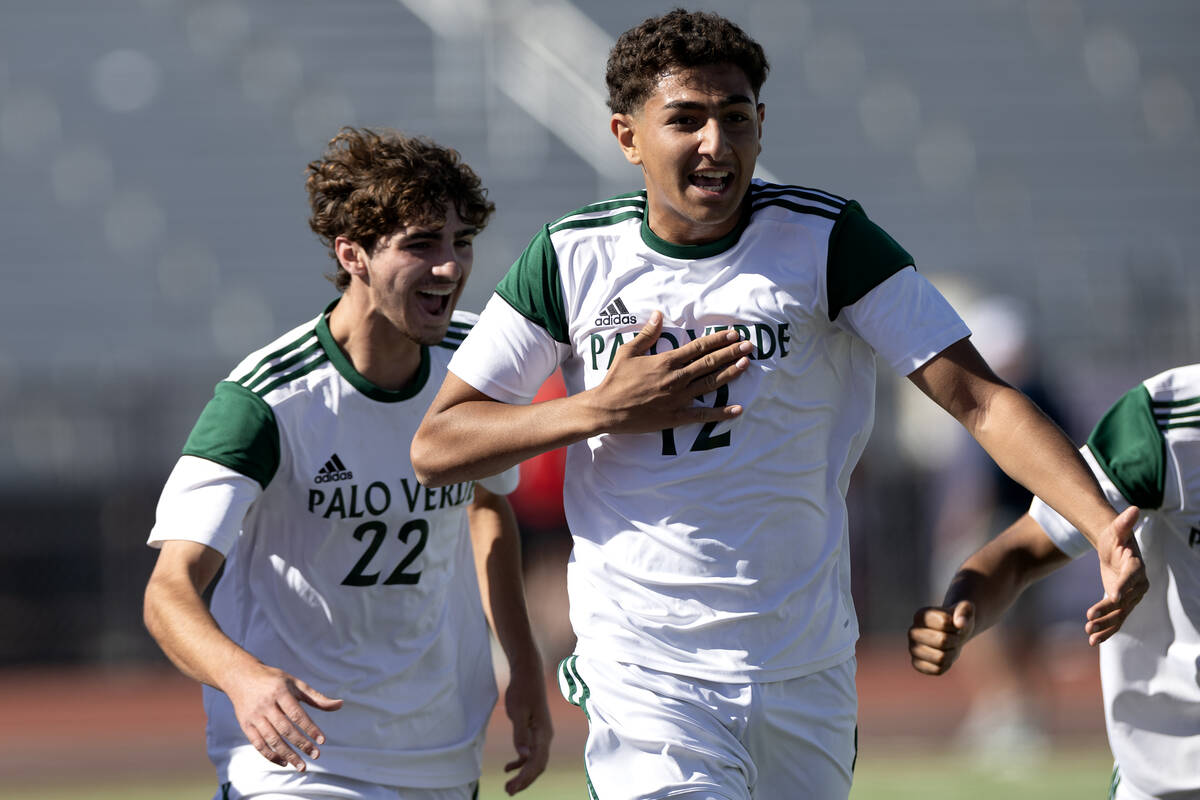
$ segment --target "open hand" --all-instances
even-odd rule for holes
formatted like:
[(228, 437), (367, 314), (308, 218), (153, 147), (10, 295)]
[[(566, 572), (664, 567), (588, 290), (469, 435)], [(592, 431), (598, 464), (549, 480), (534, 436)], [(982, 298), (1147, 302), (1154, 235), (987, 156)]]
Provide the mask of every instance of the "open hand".
[(1089, 636), (1089, 644), (1095, 646), (1111, 637), (1121, 626), (1128, 615), (1145, 594), (1149, 586), (1139, 548), (1133, 533), (1137, 523), (1139, 509), (1130, 506), (1117, 516), (1104, 533), (1097, 548), (1100, 561), (1101, 580), (1105, 591), (1104, 597), (1087, 611), (1085, 631)]
[(234, 680), (228, 681), (226, 692), (233, 704), (237, 719), (248, 740), (263, 757), (280, 766), (291, 766), (300, 772), (306, 768), (296, 749), (315, 760), (319, 755), (318, 745), (325, 743), (324, 734), (301, 706), (301, 701), (324, 711), (334, 711), (342, 706), (343, 700), (330, 698), (298, 679), (281, 670), (258, 663), (254, 669), (241, 674)]

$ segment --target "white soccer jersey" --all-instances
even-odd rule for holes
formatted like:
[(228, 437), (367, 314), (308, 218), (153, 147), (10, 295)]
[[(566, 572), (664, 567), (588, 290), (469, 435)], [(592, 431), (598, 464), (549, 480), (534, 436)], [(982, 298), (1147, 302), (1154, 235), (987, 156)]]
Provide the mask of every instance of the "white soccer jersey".
[[(1138, 800), (1158, 798), (1200, 800), (1200, 363), (1169, 370), (1147, 380), (1123, 396), (1100, 420), (1082, 451), (1113, 506), (1119, 510), (1135, 505), (1143, 510), (1136, 534), (1151, 587), (1117, 634), (1100, 646), (1101, 675), (1109, 743), (1120, 769), (1122, 790)], [(1030, 512), (1062, 551), (1075, 558), (1092, 549), (1082, 534), (1041, 501), (1035, 499)]]
[[(490, 650), (467, 529), (466, 508), (473, 498), (473, 482), (430, 490), (418, 484), (409, 460), (411, 438), (442, 381), (450, 355), (474, 322), (474, 315), (456, 312), (446, 339), (438, 347), (423, 347), (420, 368), (406, 389), (392, 393), (374, 386), (355, 370), (330, 336), (326, 312), (249, 356), (217, 388), (184, 446), (184, 454), (164, 489), (150, 543), (179, 538), (204, 543), (226, 555), (224, 574), (215, 587), (211, 610), (225, 634), (265, 663), (285, 670), (346, 704), (335, 712), (306, 709), (328, 738), (309, 768), (380, 784), (419, 787), (457, 787), (479, 778), (483, 730), (497, 697)], [(226, 695), (205, 686), (209, 753), (224, 783), (231, 758), (276, 769), (249, 746)], [(503, 494), (515, 488), (515, 470), (481, 483)]]
[(730, 326), (756, 345), (749, 371), (701, 402), (744, 405), (744, 415), (730, 422), (691, 425), (646, 435), (600, 435), (568, 447), (564, 505), (575, 544), (568, 575), (571, 618), (581, 654), (717, 681), (778, 680), (818, 671), (851, 657), (858, 630), (851, 597), (845, 491), (873, 421), (876, 352), (905, 375), (969, 332), (940, 294), (911, 268), (912, 258), (868, 219), (858, 205), (827, 193), (755, 182), (741, 223), (726, 239), (700, 246), (672, 246), (647, 227), (644, 192), (594, 204), (543, 228), (498, 287), (472, 334), (451, 360), (450, 370), (486, 395), (510, 403), (526, 403), (559, 364), (570, 394), (599, 385), (618, 347), (632, 338), (655, 309), (664, 312), (664, 334), (654, 350), (673, 347)]

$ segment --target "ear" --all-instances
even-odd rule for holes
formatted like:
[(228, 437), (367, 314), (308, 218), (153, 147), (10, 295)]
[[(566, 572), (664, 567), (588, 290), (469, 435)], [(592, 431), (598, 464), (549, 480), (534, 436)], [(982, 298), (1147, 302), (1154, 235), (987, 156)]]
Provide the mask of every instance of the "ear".
[(759, 154), (762, 150), (762, 145), (763, 127), (765, 116), (765, 104), (759, 103), (757, 107), (758, 126)]
[(340, 264), (349, 274), (369, 283), (369, 260), (363, 248), (355, 242), (343, 236), (338, 236), (334, 242), (334, 251)]
[(621, 113), (613, 113), (610, 123), (610, 127), (620, 146), (626, 159), (632, 164), (638, 165), (642, 163), (636, 140), (636, 120), (633, 115)]

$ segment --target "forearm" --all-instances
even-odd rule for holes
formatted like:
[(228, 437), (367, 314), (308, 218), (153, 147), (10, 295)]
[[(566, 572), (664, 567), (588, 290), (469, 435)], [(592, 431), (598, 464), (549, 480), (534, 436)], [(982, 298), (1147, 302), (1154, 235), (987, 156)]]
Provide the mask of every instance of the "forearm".
[(965, 561), (950, 583), (943, 601), (943, 607), (952, 607), (965, 599), (975, 605), (975, 635), (989, 628), (998, 621), (1027, 587), (1067, 562), (1069, 558), (1056, 548), (1033, 518), (1026, 513), (1015, 523)]
[(533, 635), (525, 600), (519, 531), (515, 517), (507, 500), (476, 487), (477, 499), (468, 512), (477, 573), (484, 611), (509, 664), (510, 670), (541, 669), (540, 657)]
[(441, 393), (427, 413), (414, 438), (410, 455), (417, 477), (424, 486), (433, 487), (494, 475), (532, 457), (584, 439), (600, 431), (603, 426), (583, 395), (557, 399), (532, 405), (515, 405), (499, 402), (471, 390), (469, 399), (440, 404)]
[(1116, 515), (1092, 473), (1074, 445), (1054, 422), (1023, 394), (1008, 386), (994, 391), (987, 405), (968, 417), (964, 423), (1001, 469), (1061, 514), (1086, 536), (1093, 546), (1100, 544), (1100, 535)]
[(201, 596), (189, 582), (153, 575), (145, 593), (144, 618), (147, 629), (171, 662), (184, 674), (200, 682), (221, 690), (233, 670), (257, 660), (225, 635), (207, 609)]

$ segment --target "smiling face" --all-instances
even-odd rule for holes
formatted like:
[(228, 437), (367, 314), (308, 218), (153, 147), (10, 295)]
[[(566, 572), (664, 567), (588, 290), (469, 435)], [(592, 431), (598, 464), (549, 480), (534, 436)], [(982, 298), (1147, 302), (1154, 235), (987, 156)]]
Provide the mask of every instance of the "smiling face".
[(757, 104), (748, 78), (738, 67), (726, 64), (674, 69), (662, 76), (641, 108), (629, 114), (613, 114), (611, 125), (628, 161), (642, 167), (647, 191), (650, 229), (659, 237), (674, 244), (703, 244), (720, 238), (735, 229), (760, 149), (765, 106)]
[(417, 344), (434, 345), (444, 338), (455, 306), (470, 273), (473, 261), (473, 240), (478, 230), (462, 222), (456, 210), (450, 207), (441, 223), (408, 225), (389, 236), (381, 237), (370, 253), (340, 236), (335, 247), (346, 270), (362, 280), (353, 282), (348, 290), (362, 293), (368, 315), (391, 325), (398, 333)]

